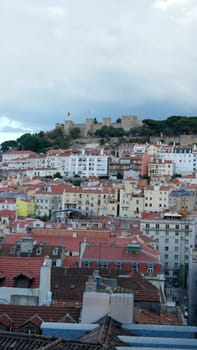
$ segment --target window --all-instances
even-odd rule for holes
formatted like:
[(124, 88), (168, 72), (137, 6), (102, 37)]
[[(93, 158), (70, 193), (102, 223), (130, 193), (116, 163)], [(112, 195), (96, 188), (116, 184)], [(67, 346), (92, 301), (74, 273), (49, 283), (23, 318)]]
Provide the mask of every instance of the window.
[(151, 273), (153, 272), (153, 265), (151, 263), (148, 267), (148, 272)]
[(151, 226), (148, 224), (146, 224), (146, 228), (149, 228)]
[(39, 256), (40, 256), (42, 252), (42, 248), (40, 247), (36, 249), (36, 255)]
[(119, 262), (116, 263), (116, 268), (119, 269), (121, 268), (121, 263)]
[(53, 249), (52, 255), (53, 254), (54, 255), (58, 255), (58, 251), (59, 249), (60, 248), (56, 247), (54, 248)]
[(36, 334), (36, 331), (34, 329), (30, 328), (27, 328), (23, 330), (23, 332), (30, 335), (35, 334)]
[(14, 246), (10, 248), (10, 254), (14, 254), (16, 251), (16, 247)]
[(137, 272), (137, 264), (134, 263), (132, 267), (133, 271)]

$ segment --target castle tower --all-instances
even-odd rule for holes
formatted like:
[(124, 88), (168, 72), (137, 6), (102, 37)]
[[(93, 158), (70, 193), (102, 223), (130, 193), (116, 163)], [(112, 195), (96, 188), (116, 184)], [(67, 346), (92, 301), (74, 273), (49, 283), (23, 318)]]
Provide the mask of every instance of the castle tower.
[(70, 120), (66, 120), (64, 123), (64, 131), (65, 135), (68, 135), (71, 128), (72, 129), (74, 127), (74, 123)]
[(104, 117), (103, 120), (103, 126), (110, 127), (111, 125), (111, 118), (109, 117)]
[(86, 118), (85, 127), (85, 136), (88, 136), (88, 134), (93, 134), (95, 130), (94, 129), (94, 119), (92, 118), (88, 118), (87, 120)]
[(138, 127), (142, 125), (142, 122), (138, 120), (137, 116), (133, 115), (128, 115), (130, 116), (122, 116), (121, 119), (121, 124), (122, 128), (126, 131), (128, 131), (132, 128)]

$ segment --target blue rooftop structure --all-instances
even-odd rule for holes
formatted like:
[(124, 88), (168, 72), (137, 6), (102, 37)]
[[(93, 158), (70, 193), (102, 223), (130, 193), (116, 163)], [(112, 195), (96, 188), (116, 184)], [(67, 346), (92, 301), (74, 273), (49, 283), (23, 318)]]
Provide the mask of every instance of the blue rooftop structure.
[(85, 335), (86, 333), (90, 332), (96, 328), (99, 327), (99, 324), (95, 324), (69, 323), (48, 322), (43, 322), (41, 325), (42, 335), (47, 336), (64, 339), (67, 340), (75, 340), (80, 337)]
[(129, 336), (119, 336), (119, 339), (125, 343), (125, 346), (117, 347), (117, 350), (130, 350), (128, 349), (137, 350), (153, 350), (157, 349), (162, 350), (166, 349), (170, 350), (197, 349), (197, 327), (187, 326), (156, 325), (130, 324), (125, 324), (121, 326), (132, 334)]
[[(161, 350), (161, 348), (171, 350), (179, 349), (183, 350), (197, 349), (197, 341), (196, 339), (192, 339), (170, 338), (150, 337), (128, 336), (119, 336), (119, 339), (125, 343), (132, 346), (129, 348), (133, 350), (133, 347), (136, 347), (136, 349), (141, 350), (147, 350), (148, 347), (153, 347), (151, 348), (155, 350), (157, 349)], [(126, 350), (122, 346), (122, 350)]]
[(190, 196), (190, 191), (183, 189), (179, 190), (173, 190), (171, 193), (171, 195), (175, 197), (177, 196), (181, 197), (179, 196)]

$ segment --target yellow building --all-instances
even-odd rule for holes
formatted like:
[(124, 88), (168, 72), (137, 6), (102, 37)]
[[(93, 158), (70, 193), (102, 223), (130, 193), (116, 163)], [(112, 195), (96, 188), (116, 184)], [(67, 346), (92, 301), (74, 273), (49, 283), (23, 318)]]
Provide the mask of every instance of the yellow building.
[(125, 188), (120, 190), (120, 216), (123, 217), (141, 217), (141, 214), (144, 210), (144, 195), (142, 190), (138, 189), (132, 189), (132, 187), (129, 191), (128, 188)]
[(65, 209), (71, 208), (75, 208), (84, 211), (97, 215), (108, 215), (117, 216), (118, 212), (118, 189), (114, 187), (110, 187), (106, 186), (107, 187), (88, 187), (84, 188), (80, 187), (71, 187), (65, 190), (63, 198), (64, 208)]
[(16, 202), (16, 213), (18, 218), (21, 218), (30, 217), (34, 216), (35, 212), (35, 203), (32, 201), (27, 200), (23, 199), (17, 199)]

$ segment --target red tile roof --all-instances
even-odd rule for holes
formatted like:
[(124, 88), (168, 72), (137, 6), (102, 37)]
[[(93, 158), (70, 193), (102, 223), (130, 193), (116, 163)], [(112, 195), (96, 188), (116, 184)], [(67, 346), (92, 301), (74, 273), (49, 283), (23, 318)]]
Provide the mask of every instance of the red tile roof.
[(141, 218), (144, 219), (151, 219), (149, 220), (154, 219), (160, 217), (160, 213), (156, 212), (157, 213), (153, 212), (155, 213), (142, 212), (141, 214)]
[(40, 277), (40, 269), (44, 260), (44, 258), (38, 258), (40, 257), (35, 258), (27, 257), (29, 258), (13, 257), (5, 257), (1, 256), (0, 259), (0, 269), (5, 277), (2, 281), (1, 283), (1, 287), (14, 287), (15, 285), (14, 278), (19, 275), (24, 273), (31, 277), (32, 279), (32, 275), (34, 277), (31, 286), (31, 288), (37, 288), (39, 287)]
[(142, 250), (138, 253), (128, 253), (126, 247), (106, 246), (101, 244), (96, 246), (92, 245), (86, 246), (83, 256), (83, 260), (96, 260), (117, 261), (138, 261), (151, 262), (149, 261), (155, 262), (159, 262), (158, 253), (158, 252), (151, 249), (147, 247), (143, 246), (143, 250)]
[(0, 324), (4, 325), (7, 329), (8, 328), (12, 325), (12, 321), (9, 316), (5, 313), (1, 313), (3, 314), (0, 314)]
[(162, 310), (160, 313), (160, 314), (155, 313), (152, 311), (146, 309), (140, 308), (139, 310), (139, 314), (138, 323), (143, 324), (154, 324), (173, 325), (179, 325), (180, 323), (178, 318), (176, 314), (170, 313), (166, 311)]
[(3, 155), (32, 155), (30, 156), (34, 155), (36, 155), (38, 154), (32, 151), (24, 150), (20, 150), (22, 151), (8, 151), (3, 153)]
[(34, 276), (34, 274), (30, 271), (22, 271), (22, 272), (18, 274), (15, 276), (14, 277), (15, 280), (21, 277), (22, 276), (23, 276), (30, 280), (33, 280)]
[(73, 306), (69, 306), (68, 307), (66, 303), (62, 303), (61, 306), (51, 305), (53, 306), (31, 306), (13, 305), (9, 305), (1, 304), (0, 313), (0, 320), (5, 318), (4, 314), (6, 314), (12, 322), (12, 332), (20, 332), (26, 323), (31, 322), (39, 326), (40, 320), (42, 320), (45, 322), (59, 322), (67, 313), (70, 314), (73, 319), (77, 322), (79, 322), (80, 308)]
[(23, 325), (30, 323), (31, 323), (37, 326), (38, 327), (40, 327), (43, 321), (43, 319), (39, 316), (36, 314), (34, 314), (34, 315), (29, 318), (30, 319), (25, 320), (24, 324)]

